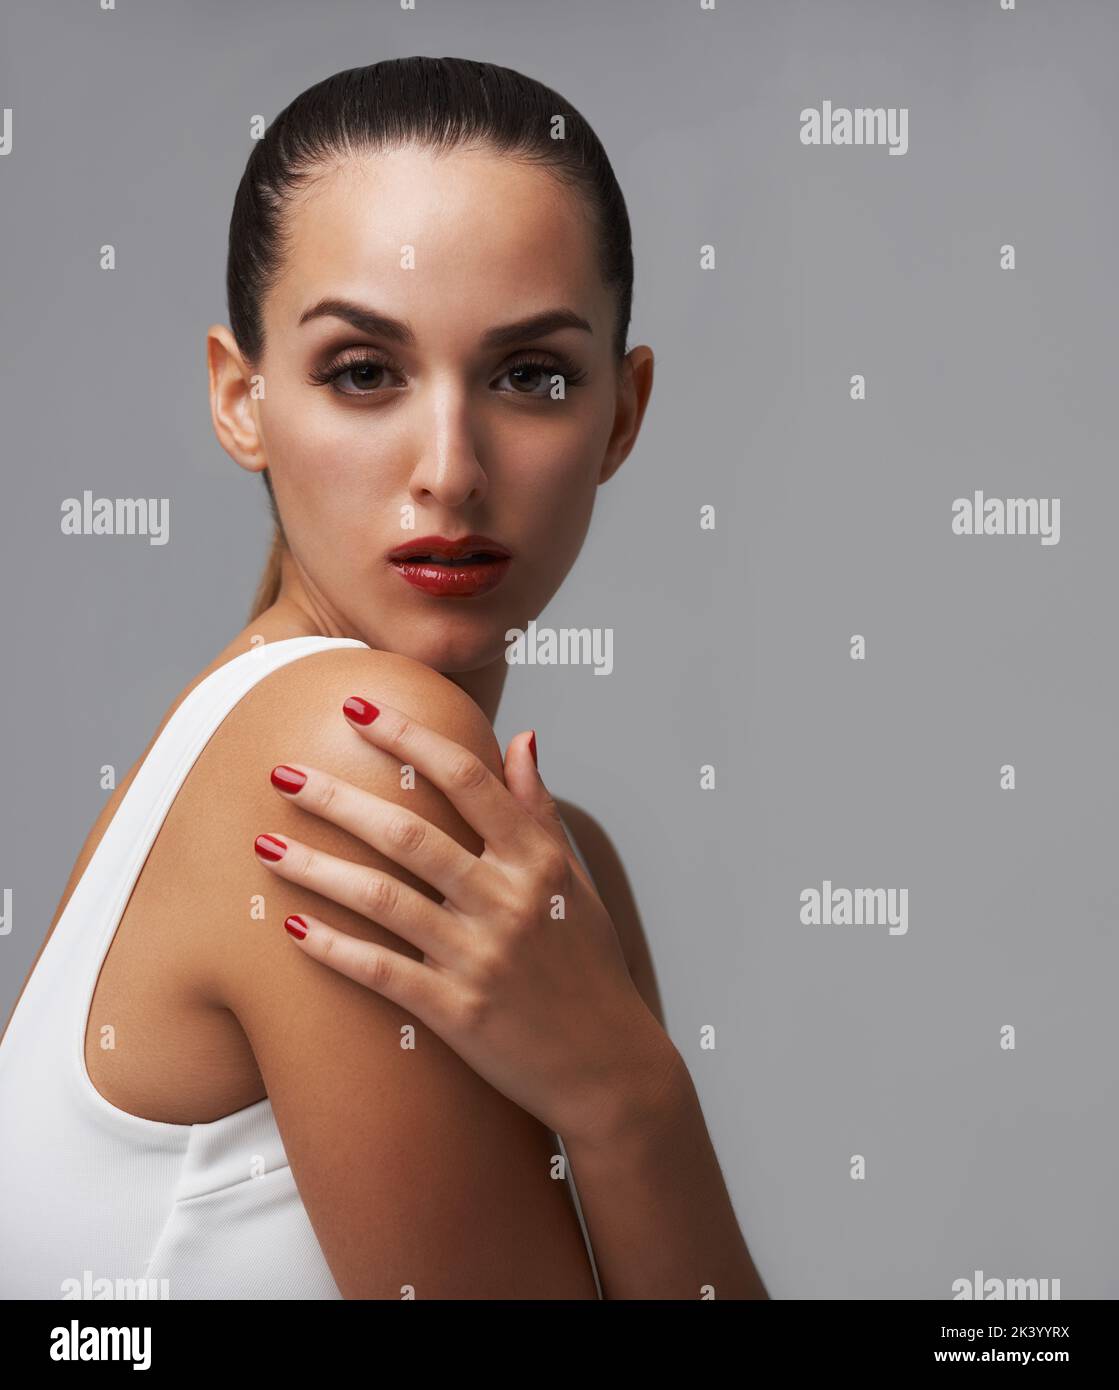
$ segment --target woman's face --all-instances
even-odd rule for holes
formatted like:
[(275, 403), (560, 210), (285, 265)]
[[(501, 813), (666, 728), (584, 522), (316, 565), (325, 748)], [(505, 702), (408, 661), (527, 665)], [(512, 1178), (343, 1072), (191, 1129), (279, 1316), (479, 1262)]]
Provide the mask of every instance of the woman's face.
[[(351, 634), (444, 671), (471, 670), (503, 657), (507, 628), (522, 628), (541, 612), (568, 572), (585, 538), (598, 485), (613, 473), (632, 448), (651, 386), (652, 353), (636, 348), (620, 367), (612, 355), (615, 297), (599, 280), (594, 233), (582, 200), (543, 171), (490, 152), (456, 152), (440, 157), (412, 148), (352, 159), (316, 180), (288, 211), (283, 272), (264, 303), (263, 398), (243, 404), (256, 433), (256, 448), (234, 456), (248, 468), (267, 467), (306, 598), (326, 630)], [(439, 592), (410, 582), (388, 553), (425, 537), (461, 538), (472, 533), (501, 544), (511, 556), (496, 587), (470, 594)], [(497, 335), (496, 331), (557, 311), (587, 324), (543, 324)], [(432, 570), (419, 564), (409, 572), (430, 581)], [(396, 332), (373, 317), (398, 321)]]

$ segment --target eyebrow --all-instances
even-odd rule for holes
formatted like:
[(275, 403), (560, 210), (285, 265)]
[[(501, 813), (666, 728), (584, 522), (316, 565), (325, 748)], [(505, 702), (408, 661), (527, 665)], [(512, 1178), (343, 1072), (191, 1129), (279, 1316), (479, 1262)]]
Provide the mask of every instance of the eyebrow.
[[(299, 320), (299, 326), (320, 317), (335, 317), (344, 320), (363, 333), (384, 338), (405, 346), (414, 346), (415, 334), (408, 323), (352, 301), (335, 298), (325, 298), (303, 312)], [(522, 340), (541, 337), (564, 328), (574, 328), (594, 334), (588, 321), (568, 308), (558, 307), (538, 313), (519, 321), (489, 329), (481, 338), (484, 347), (503, 347)]]

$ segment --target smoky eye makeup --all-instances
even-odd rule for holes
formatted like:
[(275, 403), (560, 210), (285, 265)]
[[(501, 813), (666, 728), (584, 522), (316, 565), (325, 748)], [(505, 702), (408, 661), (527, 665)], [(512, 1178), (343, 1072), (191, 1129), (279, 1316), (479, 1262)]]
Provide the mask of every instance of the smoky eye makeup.
[(588, 372), (566, 354), (555, 352), (536, 352), (528, 350), (505, 362), (500, 376), (517, 372), (545, 377), (550, 387), (551, 378), (558, 375), (564, 380), (565, 388), (577, 387), (585, 381)]
[(373, 348), (353, 348), (340, 353), (332, 354), (320, 365), (312, 368), (308, 375), (309, 383), (318, 386), (330, 385), (349, 373), (376, 372), (403, 374), (403, 366)]
[[(308, 371), (308, 384), (332, 388), (336, 394), (352, 398), (384, 394), (384, 375), (405, 376), (404, 367), (388, 355), (372, 347), (357, 347), (329, 355), (324, 362)], [(499, 393), (531, 398), (550, 397), (552, 378), (558, 376), (564, 381), (564, 390), (584, 384), (587, 371), (565, 353), (552, 349), (515, 352), (504, 362), (495, 379), (500, 380), (507, 376), (516, 376), (519, 384), (511, 390)], [(547, 388), (546, 392), (524, 389), (526, 379), (541, 378)], [(345, 390), (347, 378), (356, 389)]]

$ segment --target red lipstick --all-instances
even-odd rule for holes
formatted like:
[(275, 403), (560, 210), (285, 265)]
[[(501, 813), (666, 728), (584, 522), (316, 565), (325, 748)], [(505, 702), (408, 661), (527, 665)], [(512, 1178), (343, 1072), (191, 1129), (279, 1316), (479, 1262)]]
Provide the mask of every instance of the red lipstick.
[(473, 533), (453, 539), (435, 535), (417, 538), (389, 552), (388, 561), (407, 583), (435, 597), (474, 597), (490, 592), (502, 581), (511, 564), (511, 554), (505, 546), (483, 535)]

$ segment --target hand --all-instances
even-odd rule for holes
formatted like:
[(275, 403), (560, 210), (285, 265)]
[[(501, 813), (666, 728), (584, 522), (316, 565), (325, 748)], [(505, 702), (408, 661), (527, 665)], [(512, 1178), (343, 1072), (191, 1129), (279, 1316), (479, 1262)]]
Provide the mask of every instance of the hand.
[[(425, 953), (423, 961), (349, 935), (306, 913), (284, 923), (307, 954), (396, 1003), (428, 1026), (489, 1083), (561, 1136), (598, 1142), (650, 1118), (679, 1056), (630, 978), (613, 923), (570, 844), (556, 804), (539, 776), (530, 738), (517, 735), (505, 757), (506, 784), (469, 750), (394, 709), (352, 696), (342, 710), (360, 736), (415, 769), (440, 790), (485, 843), (480, 858), (416, 813), (311, 766), (286, 764), (272, 771), (273, 786), (299, 806), (340, 826), (444, 895), (440, 904), (388, 874), (322, 853), (287, 836), (257, 840), (258, 857), (280, 876), (305, 886), (380, 924)], [(301, 787), (284, 774), (291, 770), (306, 777)]]

